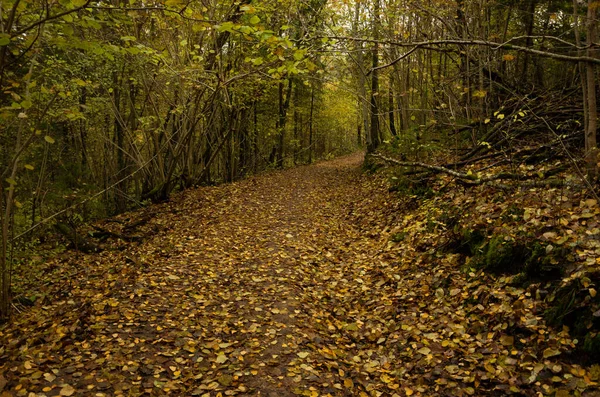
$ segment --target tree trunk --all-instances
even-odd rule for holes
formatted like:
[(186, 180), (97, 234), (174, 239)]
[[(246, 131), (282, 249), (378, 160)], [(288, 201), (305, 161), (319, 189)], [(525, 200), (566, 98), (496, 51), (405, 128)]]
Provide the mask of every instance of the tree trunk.
[[(535, 22), (535, 9), (537, 5), (537, 0), (529, 0), (524, 3), (525, 9), (523, 14), (523, 18), (526, 30), (525, 33), (527, 37), (526, 40), (526, 48), (531, 48), (533, 44), (533, 38), (531, 37), (533, 34)], [(523, 56), (523, 65), (521, 75), (523, 79), (527, 80), (528, 71), (529, 67), (529, 63), (530, 57), (526, 52)]]
[(289, 108), (292, 89), (293, 87), (293, 81), (291, 77), (288, 81), (288, 86), (286, 91), (284, 94), (284, 83), (280, 82), (278, 86), (279, 94), (279, 108), (277, 128), (278, 132), (277, 160), (276, 164), (278, 168), (283, 168), (284, 155), (285, 132), (287, 117), (287, 112)]
[[(369, 130), (369, 118), (370, 104), (367, 100), (367, 82), (365, 74), (365, 63), (363, 53), (362, 43), (357, 41), (354, 44), (354, 48), (356, 55), (356, 73), (358, 89), (357, 92), (357, 104), (364, 132), (367, 136), (368, 140)], [(355, 4), (355, 12), (353, 24), (353, 36), (358, 38), (358, 29), (360, 17), (360, 8), (361, 2), (357, 0)], [(359, 135), (360, 133), (360, 127), (359, 129)], [(359, 137), (361, 141), (363, 140)]]
[(2, 180), (0, 180), (0, 246), (0, 323), (8, 319), (10, 315), (10, 277), (7, 258), (8, 250), (8, 220), (2, 212), (5, 203), (7, 213), (9, 209), (9, 202), (4, 203), (4, 188)]
[[(585, 136), (585, 141), (586, 157), (588, 173), (590, 177), (596, 177), (598, 172), (597, 161), (598, 161), (597, 154), (597, 140), (596, 136), (597, 132), (597, 109), (596, 86), (595, 65), (589, 61), (586, 66), (587, 93), (588, 115), (588, 126)], [(587, 29), (587, 42), (588, 46), (587, 53), (588, 57), (596, 57), (596, 49), (593, 48), (597, 38), (597, 6), (596, 2), (592, 0), (588, 0)]]
[[(581, 85), (582, 89), (583, 101), (584, 125), (584, 131), (588, 131), (588, 123), (589, 117), (587, 97), (586, 66), (584, 62), (578, 62), (578, 69), (580, 76)], [(582, 46), (580, 35), (579, 25), (579, 21), (578, 0), (573, 0), (574, 34), (575, 32), (576, 43), (577, 47), (581, 48)], [(580, 48), (578, 51), (578, 56), (584, 56), (583, 52)]]
[[(115, 113), (113, 122), (114, 132), (114, 140), (117, 159), (117, 170), (113, 174), (116, 179), (120, 179), (125, 171), (124, 142), (124, 130), (121, 118), (121, 80), (116, 72), (113, 74), (114, 98), (114, 109)], [(119, 193), (120, 190), (123, 194), (126, 188), (126, 182), (124, 181), (115, 188), (117, 192), (114, 196), (115, 212), (120, 214), (126, 210), (126, 203), (124, 199), (124, 195)]]
[(313, 121), (314, 115), (314, 105), (315, 91), (314, 84), (312, 85), (311, 94), (310, 112), (309, 121), (309, 151), (308, 164), (312, 163), (313, 159), (313, 146), (314, 134), (313, 129), (314, 119)]
[[(379, 66), (379, 45), (376, 41), (372, 53), (372, 66), (373, 70), (371, 76), (371, 97), (370, 101), (371, 107), (371, 117), (370, 128), (367, 140), (367, 151), (372, 152), (376, 150), (380, 143), (379, 116), (378, 96), (379, 94), (379, 71), (375, 69)], [(379, 22), (380, 0), (375, 0), (373, 14), (373, 19), (372, 23), (373, 35), (375, 41), (379, 40)]]
[(393, 80), (391, 75), (389, 76), (388, 99), (388, 105), (389, 125), (390, 131), (393, 136), (397, 136), (397, 132), (395, 122), (395, 114), (394, 99)]

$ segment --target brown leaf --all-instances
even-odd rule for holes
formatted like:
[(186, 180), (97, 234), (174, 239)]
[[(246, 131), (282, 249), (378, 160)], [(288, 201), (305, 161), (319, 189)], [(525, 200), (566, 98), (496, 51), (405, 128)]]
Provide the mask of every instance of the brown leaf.
[(501, 344), (505, 346), (510, 346), (514, 345), (514, 337), (512, 336), (506, 335), (502, 335), (500, 338)]

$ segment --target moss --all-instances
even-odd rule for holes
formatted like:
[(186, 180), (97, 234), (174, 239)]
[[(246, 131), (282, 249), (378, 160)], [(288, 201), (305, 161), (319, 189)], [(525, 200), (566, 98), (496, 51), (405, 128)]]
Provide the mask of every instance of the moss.
[(471, 268), (481, 269), (492, 274), (502, 274), (519, 275), (515, 279), (515, 284), (526, 286), (534, 282), (558, 280), (562, 277), (564, 269), (563, 265), (567, 260), (569, 252), (565, 249), (558, 249), (546, 250), (546, 246), (528, 236), (520, 236), (515, 238), (500, 234), (489, 236), (485, 229), (458, 229), (458, 222), (454, 227), (448, 242), (444, 246), (444, 251), (459, 254), (472, 258), (466, 264)]
[(596, 332), (585, 335), (584, 340), (582, 347), (583, 352), (591, 356), (596, 358), (596, 360), (600, 361), (600, 335)]
[(407, 177), (401, 174), (398, 176), (394, 176), (390, 181), (390, 192), (397, 192), (404, 195), (410, 196), (414, 196), (425, 199), (430, 198), (434, 196), (434, 192), (425, 180), (414, 181)]
[(502, 235), (495, 235), (488, 241), (486, 245), (482, 247), (482, 253), (476, 257), (474, 263), (488, 272), (494, 274), (517, 274), (523, 269), (527, 256), (527, 248), (521, 244), (517, 243), (513, 240)]
[(402, 242), (405, 238), (407, 234), (406, 232), (398, 232), (400, 233), (395, 233), (395, 234), (391, 236), (390, 240), (393, 242), (397, 243)]
[(369, 174), (373, 174), (375, 173), (384, 166), (381, 162), (376, 161), (373, 157), (367, 155), (362, 165), (362, 169), (365, 173)]
[(445, 251), (453, 253), (460, 254), (471, 257), (478, 255), (481, 251), (481, 245), (485, 242), (487, 234), (484, 230), (476, 229), (471, 229), (465, 228), (461, 230), (455, 227), (449, 240), (445, 247)]

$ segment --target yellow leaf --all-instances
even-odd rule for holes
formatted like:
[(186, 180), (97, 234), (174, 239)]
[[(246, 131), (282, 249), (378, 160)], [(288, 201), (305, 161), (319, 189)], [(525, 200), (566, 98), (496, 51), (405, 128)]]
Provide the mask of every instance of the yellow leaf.
[(503, 60), (509, 62), (514, 60), (515, 58), (515, 56), (510, 54), (506, 54), (503, 56)]
[(421, 347), (423, 348), (420, 348), (417, 352), (424, 355), (427, 355), (431, 353), (431, 351), (430, 349), (426, 347)]
[(65, 385), (60, 391), (60, 396), (70, 396), (74, 394), (75, 393), (75, 389), (71, 386), (69, 385)]
[(550, 348), (548, 348), (544, 350), (543, 355), (544, 358), (547, 358), (559, 355), (561, 354), (559, 350)]
[(115, 307), (119, 305), (119, 301), (113, 298), (111, 298), (107, 300), (107, 302), (111, 307)]
[(215, 361), (220, 364), (221, 364), (227, 361), (228, 359), (226, 355), (224, 354), (219, 354), (216, 359)]
[(589, 292), (592, 297), (596, 297), (597, 293), (597, 292), (594, 288), (590, 288), (589, 291)]
[(390, 376), (386, 374), (382, 374), (380, 378), (382, 382), (387, 384), (393, 381), (393, 380)]
[(414, 394), (414, 391), (413, 390), (409, 388), (405, 388), (405, 394), (408, 396), (410, 396)]
[(352, 389), (354, 386), (354, 384), (352, 380), (353, 379), (347, 378), (344, 381), (344, 386), (349, 389)]
[(307, 357), (308, 357), (309, 353), (307, 352), (300, 352), (296, 354), (299, 355), (297, 356), (303, 359)]

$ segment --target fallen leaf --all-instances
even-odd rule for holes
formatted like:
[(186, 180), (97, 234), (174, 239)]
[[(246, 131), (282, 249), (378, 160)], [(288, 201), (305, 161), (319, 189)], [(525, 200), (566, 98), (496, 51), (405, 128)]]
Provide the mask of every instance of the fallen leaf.
[(548, 348), (544, 350), (543, 354), (543, 358), (549, 358), (551, 357), (560, 355), (561, 353), (559, 350), (550, 348)]
[(66, 385), (62, 387), (59, 394), (61, 395), (59, 396), (70, 396), (74, 394), (76, 390), (71, 386), (70, 385)]
[(347, 377), (344, 381), (344, 386), (349, 389), (352, 389), (354, 387), (354, 383), (352, 379), (348, 378)]
[(219, 354), (216, 359), (215, 361), (220, 364), (221, 364), (227, 361), (228, 359), (226, 355), (224, 354)]
[(514, 338), (513, 336), (505, 335), (501, 335), (500, 340), (503, 346), (512, 346), (514, 343)]
[(427, 355), (431, 353), (431, 350), (427, 347), (424, 347), (420, 348), (417, 352), (424, 355)]

